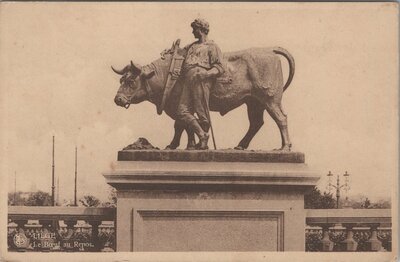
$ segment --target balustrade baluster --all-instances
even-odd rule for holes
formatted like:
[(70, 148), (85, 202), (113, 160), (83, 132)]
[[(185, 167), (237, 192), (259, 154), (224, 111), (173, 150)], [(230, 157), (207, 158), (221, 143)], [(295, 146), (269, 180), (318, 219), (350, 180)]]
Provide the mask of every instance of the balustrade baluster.
[(55, 223), (57, 221), (47, 220), (39, 220), (39, 222), (42, 226), (42, 230), (41, 235), (37, 236), (40, 243), (41, 243), (40, 247), (42, 252), (48, 252), (58, 246), (57, 241)]
[(390, 235), (390, 240), (389, 238), (388, 243), (387, 249), (390, 253), (392, 250), (392, 240)]
[(65, 251), (70, 252), (74, 251), (74, 236), (75, 232), (74, 228), (75, 224), (76, 226), (77, 220), (64, 220), (64, 224), (66, 224), (67, 228), (66, 226), (67, 231), (66, 234), (63, 235), (62, 240), (62, 246)]
[(341, 242), (341, 244), (345, 251), (356, 251), (357, 249), (358, 243), (354, 240), (353, 235), (353, 230), (354, 224), (343, 224), (343, 225), (346, 229), (346, 238), (345, 240)]
[(92, 227), (92, 233), (91, 231), (92, 237), (92, 241), (94, 245), (94, 250), (96, 251), (100, 251), (101, 247), (102, 248), (99, 242), (99, 226), (101, 223), (101, 221), (87, 221)]
[(332, 224), (326, 224), (322, 226), (323, 237), (321, 241), (321, 250), (325, 252), (328, 252), (333, 250), (334, 242), (331, 241), (329, 237), (329, 228), (334, 225)]
[(370, 227), (371, 232), (371, 236), (369, 240), (368, 239), (369, 250), (372, 251), (378, 251), (382, 249), (382, 243), (377, 237), (377, 229), (379, 226), (379, 224), (371, 224)]
[(13, 244), (18, 252), (25, 252), (27, 249), (29, 245), (30, 241), (28, 237), (26, 236), (25, 231), (25, 225), (27, 224), (28, 220), (14, 220), (13, 222), (17, 224), (16, 234), (14, 235), (13, 240)]

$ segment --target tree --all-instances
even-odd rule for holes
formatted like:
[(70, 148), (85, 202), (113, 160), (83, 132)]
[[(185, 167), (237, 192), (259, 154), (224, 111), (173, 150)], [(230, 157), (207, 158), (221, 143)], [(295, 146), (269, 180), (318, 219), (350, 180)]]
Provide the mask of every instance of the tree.
[(79, 201), (83, 206), (88, 207), (96, 207), (100, 204), (100, 200), (94, 196), (90, 195), (85, 195), (84, 197), (79, 200)]
[(34, 192), (30, 193), (28, 198), (25, 202), (24, 205), (29, 206), (51, 206), (52, 204), (52, 198), (49, 193), (41, 191), (36, 191), (38, 192)]
[(311, 192), (310, 192), (304, 196), (305, 205), (305, 209), (331, 209), (336, 207), (336, 202), (332, 195), (332, 194), (325, 192), (322, 194), (318, 188), (314, 187)]
[(60, 206), (74, 206), (73, 200), (71, 199), (63, 199), (61, 203), (60, 202)]
[(117, 202), (117, 192), (115, 188), (111, 188), (109, 198), (110, 202), (116, 206)]
[(377, 202), (372, 202), (366, 195), (360, 194), (359, 195), (349, 198), (347, 202), (349, 206), (354, 209), (390, 209), (391, 207), (391, 200), (390, 198), (386, 198), (375, 201)]
[(391, 207), (391, 203), (390, 199), (388, 200), (379, 200), (378, 202), (374, 203), (373, 202), (372, 208), (377, 209), (390, 209)]
[(24, 192), (19, 191), (15, 193), (13, 192), (9, 192), (8, 195), (8, 205), (11, 206), (21, 206), (25, 205), (26, 199), (24, 196)]
[(361, 207), (367, 209), (371, 207), (371, 203), (369, 199), (367, 197), (361, 206), (363, 206)]
[(109, 187), (109, 193), (108, 197), (109, 201), (101, 203), (102, 207), (108, 207), (115, 208), (117, 205), (117, 196), (116, 189), (112, 187)]

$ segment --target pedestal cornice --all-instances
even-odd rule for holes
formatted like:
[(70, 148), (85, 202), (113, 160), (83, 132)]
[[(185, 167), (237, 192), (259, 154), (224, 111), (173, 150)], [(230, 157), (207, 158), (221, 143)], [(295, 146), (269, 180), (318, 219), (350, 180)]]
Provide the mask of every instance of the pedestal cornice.
[(158, 189), (194, 190), (199, 188), (218, 189), (261, 189), (267, 187), (280, 187), (285, 186), (307, 188), (315, 185), (319, 179), (319, 175), (309, 170), (306, 164), (286, 163), (252, 163), (224, 162), (183, 162), (161, 161), (118, 161), (113, 166), (113, 171), (104, 174), (108, 184), (118, 189)]

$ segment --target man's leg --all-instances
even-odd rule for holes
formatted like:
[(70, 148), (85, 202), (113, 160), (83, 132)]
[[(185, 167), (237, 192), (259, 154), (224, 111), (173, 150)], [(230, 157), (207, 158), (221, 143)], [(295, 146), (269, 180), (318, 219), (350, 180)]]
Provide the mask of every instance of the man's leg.
[(200, 142), (200, 149), (207, 149), (208, 135), (202, 128), (199, 124), (198, 120), (194, 116), (192, 112), (191, 102), (193, 102), (190, 88), (192, 83), (190, 75), (187, 76), (189, 81), (185, 81), (182, 91), (177, 111), (177, 117), (189, 125), (190, 127), (196, 134), (199, 138)]
[(202, 81), (204, 82), (200, 83), (198, 91), (199, 91), (199, 97), (198, 104), (195, 104), (194, 109), (199, 118), (199, 123), (203, 130), (207, 133), (208, 133), (210, 128), (209, 109), (209, 94), (210, 86), (208, 82), (209, 81)]
[[(191, 87), (192, 92), (193, 108), (199, 119), (199, 123), (202, 129), (207, 134), (210, 128), (209, 111), (209, 92), (211, 84), (211, 80), (205, 80), (201, 81), (196, 79)], [(199, 147), (207, 147), (208, 139), (202, 143), (199, 143)], [(204, 70), (203, 68), (199, 70)]]
[(183, 83), (183, 87), (182, 89), (178, 107), (177, 110), (177, 116), (179, 120), (183, 121), (187, 124), (190, 124), (193, 120), (197, 120), (196, 119), (192, 113), (191, 100), (192, 100), (190, 92), (190, 87), (188, 81), (185, 81), (185, 83)]
[[(199, 122), (201, 126), (205, 132), (209, 132), (208, 131), (210, 127), (209, 112), (209, 96), (211, 84), (211, 80), (207, 79), (208, 80), (195, 80), (193, 81), (193, 85), (191, 87), (192, 91), (193, 107), (194, 111), (197, 115), (199, 119)], [(204, 69), (198, 69), (201, 70), (206, 70)]]

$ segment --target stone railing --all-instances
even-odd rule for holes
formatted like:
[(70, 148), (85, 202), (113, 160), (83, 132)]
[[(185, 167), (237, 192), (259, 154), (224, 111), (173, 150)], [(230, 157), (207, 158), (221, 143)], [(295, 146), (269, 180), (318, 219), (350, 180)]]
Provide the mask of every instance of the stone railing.
[(323, 251), (327, 252), (332, 251), (336, 252), (345, 251), (359, 252), (370, 251), (391, 251), (391, 210), (387, 209), (331, 209), (313, 210), (307, 210), (306, 225), (306, 251), (312, 251), (319, 252)]
[(8, 206), (8, 250), (23, 252), (30, 251), (53, 252), (57, 251), (70, 252), (77, 252), (81, 251), (88, 252), (111, 251), (112, 252), (116, 250), (115, 235), (115, 230), (114, 226), (115, 222), (116, 212), (116, 208), (92, 208), (70, 207), (38, 207), (16, 206)]
[[(8, 211), (8, 251), (27, 252), (31, 251), (48, 252), (85, 252), (116, 251), (115, 221), (116, 208), (91, 208), (69, 207), (41, 207), (9, 206)], [(311, 252), (331, 251), (335, 252), (348, 251), (391, 251), (391, 210), (381, 209), (335, 209), (313, 210), (306, 210), (307, 214), (306, 221), (306, 245), (305, 250)]]

